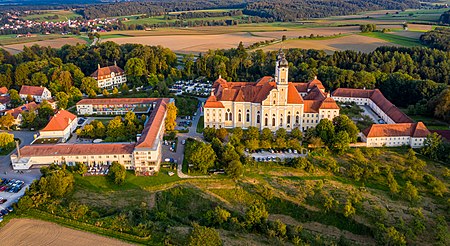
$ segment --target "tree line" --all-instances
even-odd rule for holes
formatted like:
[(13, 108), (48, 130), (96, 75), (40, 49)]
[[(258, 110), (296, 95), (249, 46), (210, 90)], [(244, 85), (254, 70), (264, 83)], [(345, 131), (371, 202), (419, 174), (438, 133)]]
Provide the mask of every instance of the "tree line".
[(450, 28), (438, 27), (437, 28), (428, 32), (427, 32), (420, 36), (420, 40), (422, 43), (431, 47), (446, 51), (450, 51)]

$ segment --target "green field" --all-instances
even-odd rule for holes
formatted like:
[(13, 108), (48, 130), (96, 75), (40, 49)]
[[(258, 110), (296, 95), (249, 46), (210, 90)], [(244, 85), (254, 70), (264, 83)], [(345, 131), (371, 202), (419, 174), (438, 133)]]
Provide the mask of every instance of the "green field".
[[(23, 17), (27, 20), (40, 21), (51, 21), (53, 22), (66, 21), (69, 19), (75, 19), (79, 17), (81, 17), (82, 16), (71, 11), (59, 10), (48, 10), (41, 14), (34, 14)], [(55, 16), (56, 14), (59, 18), (53, 19), (48, 18), (51, 17)]]
[(376, 38), (377, 38), (396, 44), (407, 47), (421, 46), (422, 44), (420, 43), (418, 39), (410, 38), (397, 35), (394, 33), (370, 32), (372, 33), (360, 33), (360, 35)]
[[(165, 19), (165, 16), (157, 16), (145, 18), (140, 18), (137, 16), (128, 16), (129, 21), (128, 19), (127, 21), (123, 21), (124, 24), (129, 25), (135, 24), (136, 25), (142, 25), (146, 24), (149, 25), (153, 25), (163, 23), (174, 23), (181, 20), (175, 18), (168, 20), (170, 19)], [(196, 18), (186, 19), (182, 21), (186, 23), (188, 22), (203, 21), (208, 21), (229, 20), (238, 20), (246, 16), (244, 15), (240, 16), (222, 16), (218, 17)]]

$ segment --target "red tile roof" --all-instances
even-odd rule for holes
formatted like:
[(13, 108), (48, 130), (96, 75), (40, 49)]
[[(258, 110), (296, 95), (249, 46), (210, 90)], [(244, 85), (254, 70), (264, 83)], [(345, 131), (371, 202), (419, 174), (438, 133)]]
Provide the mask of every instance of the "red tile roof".
[(421, 137), (426, 137), (430, 132), (422, 122), (416, 123), (410, 123), (388, 124), (374, 124), (368, 128), (363, 131), (364, 135), (369, 138), (380, 137), (396, 137), (400, 136)]
[(152, 148), (158, 136), (158, 133), (162, 124), (165, 124), (164, 119), (166, 112), (167, 108), (167, 104), (170, 102), (170, 98), (162, 98), (158, 100), (156, 108), (154, 108), (147, 121), (146, 125), (145, 125), (140, 138), (136, 145), (137, 148)]
[(213, 95), (211, 95), (206, 101), (205, 106), (204, 104), (204, 108), (224, 108), (224, 105), (220, 102), (218, 102), (216, 97)]
[(39, 86), (33, 86), (23, 85), (19, 93), (21, 95), (41, 96), (42, 96), (43, 93), (45, 89), (45, 87)]
[(30, 102), (32, 103), (28, 103), (13, 109), (8, 110), (4, 113), (13, 115), (15, 119), (24, 111), (29, 111), (37, 108), (38, 107), (36, 103), (34, 102)]
[(99, 67), (95, 72), (91, 74), (91, 77), (93, 77), (99, 80), (103, 79), (108, 78), (110, 77), (112, 72), (114, 72), (116, 76), (119, 75), (123, 75), (125, 71), (116, 65), (112, 65), (114, 66), (110, 66), (101, 68)]
[(412, 123), (415, 122), (393, 104), (385, 98), (381, 91), (377, 89), (373, 90), (358, 89), (342, 88), (337, 88), (332, 94), (333, 97), (345, 97), (366, 98), (371, 99), (380, 109), (396, 123)]
[(76, 119), (75, 115), (65, 110), (60, 110), (53, 116), (51, 118), (48, 124), (40, 131), (64, 131), (70, 124), (72, 122)]
[(134, 149), (135, 143), (129, 143), (126, 144), (122, 143), (100, 143), (98, 144), (59, 144), (27, 145), (20, 149), (20, 155), (25, 157), (42, 156), (64, 156), (87, 155), (94, 155), (117, 154), (132, 154)]
[(1, 87), (0, 90), (0, 95), (5, 94), (9, 91), (8, 90), (6, 87)]
[(11, 101), (9, 96), (0, 96), (0, 103), (3, 104), (7, 104)]
[(336, 103), (331, 97), (327, 97), (326, 99), (321, 102), (320, 109), (340, 109), (339, 107)]
[(297, 90), (293, 83), (289, 83), (288, 85), (288, 89), (287, 102), (289, 104), (303, 104), (304, 101), (303, 100), (301, 96)]
[(158, 102), (159, 98), (100, 98), (98, 99), (83, 99), (76, 103), (76, 105), (91, 105), (89, 104), (96, 105), (105, 105), (126, 104), (146, 104), (154, 102)]

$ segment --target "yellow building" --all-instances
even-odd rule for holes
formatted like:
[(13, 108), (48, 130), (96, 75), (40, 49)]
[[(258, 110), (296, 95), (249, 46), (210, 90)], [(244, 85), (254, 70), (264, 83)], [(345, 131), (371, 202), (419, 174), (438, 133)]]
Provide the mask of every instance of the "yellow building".
[(317, 78), (307, 83), (301, 83), (289, 82), (288, 78), (289, 72), (289, 66), (284, 54), (281, 50), (276, 64), (275, 73), (275, 78), (267, 75), (256, 82), (228, 82), (220, 77), (214, 82), (212, 91), (204, 106), (204, 123), (205, 127), (221, 128), (234, 128), (236, 127), (247, 128), (251, 126), (261, 129), (268, 128), (274, 131), (280, 128), (285, 128), (288, 132), (294, 128), (298, 128), (303, 131), (316, 126), (321, 119), (327, 118), (331, 120), (335, 117), (339, 115), (339, 108), (335, 101), (325, 92), (325, 88)]

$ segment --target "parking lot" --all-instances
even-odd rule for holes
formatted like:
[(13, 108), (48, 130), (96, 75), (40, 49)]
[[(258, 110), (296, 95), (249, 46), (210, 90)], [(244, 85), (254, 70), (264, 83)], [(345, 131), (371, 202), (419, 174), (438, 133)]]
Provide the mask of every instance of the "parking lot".
[(307, 151), (304, 149), (303, 153), (296, 150), (293, 150), (289, 149), (287, 150), (261, 150), (257, 151), (254, 153), (248, 153), (254, 160), (263, 162), (276, 161), (281, 161), (285, 159), (289, 159), (301, 157), (305, 157), (307, 155)]

